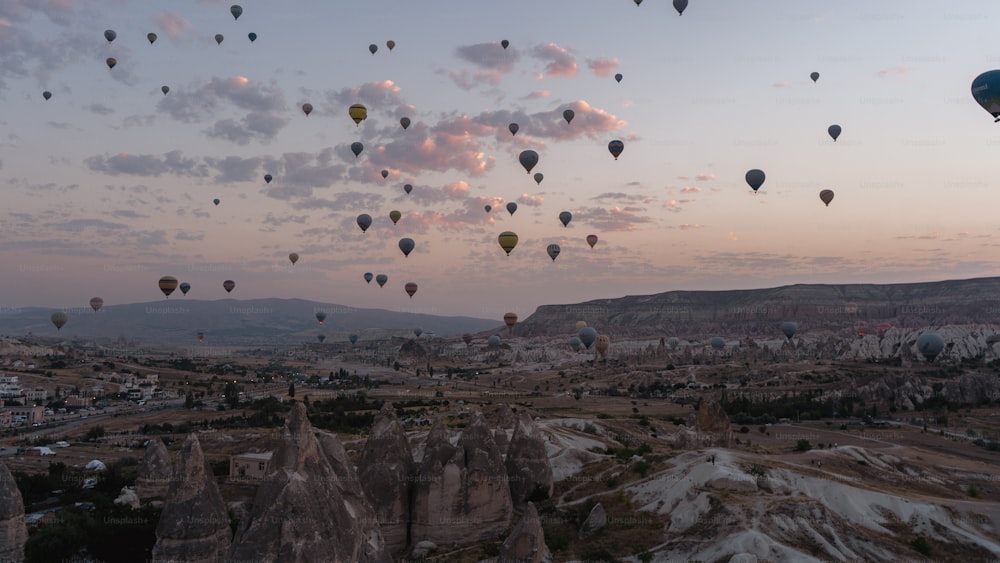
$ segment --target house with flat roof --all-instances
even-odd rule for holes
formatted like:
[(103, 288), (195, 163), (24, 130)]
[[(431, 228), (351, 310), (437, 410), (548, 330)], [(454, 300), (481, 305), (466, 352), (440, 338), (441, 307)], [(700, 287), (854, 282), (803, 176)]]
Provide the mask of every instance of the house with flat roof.
[(249, 453), (238, 454), (230, 456), (230, 479), (237, 480), (248, 480), (253, 481), (262, 480), (267, 473), (273, 452), (247, 452)]

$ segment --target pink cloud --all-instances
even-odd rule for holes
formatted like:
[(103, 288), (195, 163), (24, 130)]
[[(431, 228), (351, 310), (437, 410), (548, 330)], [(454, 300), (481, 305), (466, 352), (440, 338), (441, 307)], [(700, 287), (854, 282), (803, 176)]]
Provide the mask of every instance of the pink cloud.
[(894, 67), (892, 68), (888, 68), (880, 69), (875, 75), (881, 78), (888, 76), (901, 76), (907, 74), (911, 70), (907, 67)]
[(578, 70), (577, 64), (574, 57), (568, 50), (553, 43), (536, 46), (531, 53), (537, 58), (548, 63), (544, 67), (544, 75), (551, 77), (571, 77), (576, 75)]
[(699, 193), (701, 192), (701, 188), (696, 186), (686, 186), (680, 190), (680, 193)]
[(464, 181), (458, 181), (446, 185), (444, 188), (444, 192), (451, 198), (458, 199), (466, 197), (469, 193), (470, 188), (468, 183)]
[(517, 202), (522, 205), (533, 206), (540, 206), (544, 202), (544, 198), (541, 196), (533, 196), (526, 193), (523, 193), (518, 197)]
[(602, 77), (606, 77), (611, 75), (613, 70), (619, 69), (619, 63), (618, 59), (598, 58), (600, 59), (587, 59), (587, 63), (589, 68), (594, 75)]
[(574, 221), (578, 221), (606, 232), (617, 231), (635, 231), (638, 225), (654, 222), (652, 218), (638, 214), (644, 210), (637, 207), (613, 207), (609, 209), (601, 207), (595, 208), (583, 208), (574, 214)]
[(160, 14), (156, 18), (156, 22), (158, 27), (161, 32), (172, 38), (177, 38), (192, 27), (190, 22), (181, 16), (170, 12), (165, 12)]
[(695, 175), (696, 181), (711, 181), (715, 180), (716, 176), (710, 173), (703, 173)]
[(681, 230), (691, 230), (703, 228), (703, 225), (699, 224), (682, 224), (677, 227)]
[(526, 96), (525, 95), (525, 99), (536, 99), (547, 98), (551, 96), (551, 91), (547, 90), (537, 90), (533, 91)]

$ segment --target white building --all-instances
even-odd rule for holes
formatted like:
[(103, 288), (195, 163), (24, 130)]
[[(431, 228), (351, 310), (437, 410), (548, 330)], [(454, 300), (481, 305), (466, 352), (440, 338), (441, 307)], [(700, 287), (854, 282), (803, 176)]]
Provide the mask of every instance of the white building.
[(0, 398), (19, 398), (23, 397), (23, 389), (18, 380), (18, 376), (14, 375), (6, 375), (0, 374)]

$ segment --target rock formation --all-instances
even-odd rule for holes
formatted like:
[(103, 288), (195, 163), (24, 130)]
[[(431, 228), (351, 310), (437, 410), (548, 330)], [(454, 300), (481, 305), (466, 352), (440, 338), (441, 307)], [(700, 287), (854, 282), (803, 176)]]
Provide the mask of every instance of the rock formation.
[(554, 560), (545, 542), (542, 525), (534, 503), (528, 502), (522, 516), (502, 545), (498, 561), (515, 561), (521, 563), (550, 563)]
[(703, 401), (695, 415), (694, 425), (700, 434), (699, 438), (702, 443), (713, 445), (728, 445), (731, 432), (731, 423), (720, 403), (713, 401)]
[(138, 469), (135, 491), (139, 498), (143, 500), (153, 498), (162, 498), (166, 495), (173, 473), (172, 464), (169, 452), (159, 437), (149, 440), (145, 450), (144, 458)]
[(393, 406), (387, 401), (374, 421), (358, 467), (358, 472), (363, 490), (376, 515), (388, 553), (395, 554), (405, 549), (409, 542), (409, 529), (411, 490), (416, 468), (404, 429), (396, 417)]
[(116, 504), (128, 506), (133, 509), (140, 509), (141, 502), (134, 489), (126, 486), (121, 488), (119, 495), (113, 502)]
[(230, 523), (226, 508), (195, 434), (190, 434), (183, 444), (177, 460), (176, 471), (170, 481), (161, 515), (156, 530), (157, 540), (152, 553), (153, 561), (179, 561), (213, 563), (224, 559), (230, 546), (231, 534)]
[(538, 501), (550, 497), (553, 491), (553, 475), (543, 438), (528, 413), (521, 410), (508, 450), (506, 461), (506, 468), (514, 510), (520, 510), (528, 500)]
[(249, 517), (240, 527), (230, 551), (230, 559), (292, 562), (347, 561), (368, 563), (389, 561), (375, 520), (364, 521), (364, 510), (353, 513), (359, 497), (364, 498), (359, 486), (353, 493), (330, 459), (339, 455), (328, 436), (321, 439), (327, 443), (325, 448), (314, 434), (302, 403), (296, 403), (287, 418), (283, 435), (273, 455), (268, 472), (258, 489)]
[(24, 505), (20, 492), (12, 475), (4, 464), (0, 462), (0, 561), (22, 561), (24, 557), (24, 546), (28, 537), (25, 521)]
[(439, 545), (474, 542), (497, 537), (510, 523), (512, 508), (508, 480), (501, 455), (481, 415), (477, 413), (460, 438), (457, 447), (450, 444), (447, 430), (439, 418), (428, 436), (424, 454), (414, 488), (411, 542), (429, 540)]
[(607, 514), (601, 503), (597, 503), (592, 509), (587, 518), (582, 525), (578, 533), (579, 538), (585, 539), (594, 535), (607, 524)]

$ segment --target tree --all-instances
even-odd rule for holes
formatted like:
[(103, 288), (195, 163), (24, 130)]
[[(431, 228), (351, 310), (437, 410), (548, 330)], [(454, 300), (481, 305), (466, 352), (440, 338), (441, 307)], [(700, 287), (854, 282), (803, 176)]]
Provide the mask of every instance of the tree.
[(808, 439), (801, 439), (797, 441), (795, 451), (800, 452), (804, 452), (809, 451), (812, 447)]
[(294, 382), (289, 383), (288, 393), (289, 397), (295, 397), (295, 389)]
[(189, 391), (186, 395), (185, 401), (184, 405), (185, 409), (189, 409), (193, 408), (194, 404), (194, 398), (192, 392)]

